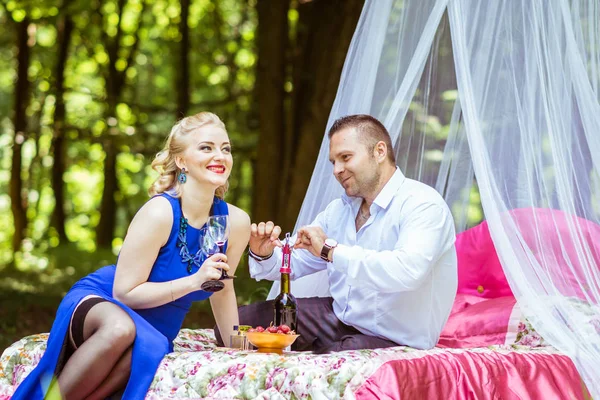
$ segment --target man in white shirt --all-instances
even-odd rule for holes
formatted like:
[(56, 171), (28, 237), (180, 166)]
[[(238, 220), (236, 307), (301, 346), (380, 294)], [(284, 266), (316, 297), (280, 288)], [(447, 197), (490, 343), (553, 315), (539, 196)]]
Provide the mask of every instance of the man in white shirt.
[[(346, 191), (342, 198), (332, 201), (313, 223), (298, 230), (291, 262), (292, 280), (324, 269), (328, 270), (331, 298), (298, 299), (298, 323), (302, 341), (295, 348), (323, 351), (386, 347), (404, 345), (422, 349), (434, 347), (450, 313), (457, 289), (457, 267), (453, 218), (443, 198), (431, 187), (405, 177), (396, 165), (389, 133), (379, 121), (369, 115), (353, 115), (338, 119), (329, 131), (330, 145), (330, 160), (333, 164), (335, 177)], [(256, 279), (278, 280), (282, 254), (278, 237), (282, 230), (271, 221), (252, 225), (250, 243), (250, 275)], [(265, 302), (240, 308), (240, 322), (255, 325), (262, 320), (267, 325), (273, 317), (272, 303)]]

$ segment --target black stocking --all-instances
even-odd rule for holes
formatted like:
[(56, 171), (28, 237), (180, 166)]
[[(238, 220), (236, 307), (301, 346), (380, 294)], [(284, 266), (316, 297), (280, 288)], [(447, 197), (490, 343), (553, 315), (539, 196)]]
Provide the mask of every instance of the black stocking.
[[(104, 302), (94, 305), (85, 317), (83, 332), (84, 342), (70, 357), (58, 377), (58, 385), (65, 399), (83, 399), (93, 394), (100, 389), (104, 392), (112, 393), (123, 387), (122, 382), (112, 379), (107, 379), (115, 367), (130, 366), (130, 354), (129, 349), (132, 345), (135, 338), (135, 325), (127, 313), (118, 306), (109, 302)], [(109, 386), (114, 382), (114, 388)]]

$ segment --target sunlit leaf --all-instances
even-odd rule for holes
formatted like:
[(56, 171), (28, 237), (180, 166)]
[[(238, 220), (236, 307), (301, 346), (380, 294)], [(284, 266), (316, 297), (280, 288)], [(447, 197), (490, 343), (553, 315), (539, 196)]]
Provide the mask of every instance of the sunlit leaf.
[(132, 111), (128, 105), (124, 103), (119, 103), (116, 108), (118, 120), (122, 121), (126, 124), (131, 124), (135, 122), (135, 118), (132, 112)]
[(127, 67), (127, 63), (126, 60), (122, 59), (120, 59), (116, 61), (115, 66), (118, 71), (122, 71)]
[(102, 51), (95, 54), (95, 59), (97, 63), (102, 65), (107, 63), (109, 59), (108, 56), (108, 54)]
[(23, 21), (27, 14), (26, 14), (25, 10), (21, 9), (15, 9), (12, 13), (12, 18), (17, 22), (21, 22)]
[(30, 14), (31, 18), (35, 20), (41, 18), (43, 14), (42, 10), (38, 7), (35, 7), (30, 10)]
[(238, 66), (244, 68), (248, 68), (252, 67), (255, 63), (256, 62), (256, 58), (254, 53), (247, 49), (240, 49), (237, 53), (236, 55), (235, 62)]
[(446, 90), (448, 91), (444, 91), (441, 96), (442, 100), (447, 101), (454, 101), (457, 99), (458, 95), (458, 91), (456, 90)]
[(115, 26), (119, 24), (119, 18), (118, 14), (114, 13), (108, 14), (107, 21), (109, 25)]
[(136, 57), (136, 60), (137, 64), (142, 65), (146, 65), (147, 61), (148, 60), (146, 55), (142, 54), (138, 54)]
[(42, 80), (38, 85), (38, 89), (42, 92), (46, 92), (50, 89), (50, 85), (48, 81), (44, 80)]

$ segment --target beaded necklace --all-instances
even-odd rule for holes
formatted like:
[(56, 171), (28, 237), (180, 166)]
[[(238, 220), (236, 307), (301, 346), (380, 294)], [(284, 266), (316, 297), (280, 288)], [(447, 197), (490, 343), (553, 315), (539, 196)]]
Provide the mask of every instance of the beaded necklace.
[[(191, 255), (188, 249), (187, 242), (187, 232), (188, 222), (186, 217), (184, 216), (182, 207), (181, 206), (181, 199), (179, 202), (181, 213), (179, 228), (179, 232), (177, 238), (176, 246), (180, 249), (179, 253), (183, 263), (187, 263), (187, 269), (188, 275), (192, 273), (193, 269), (192, 265), (196, 265), (199, 269), (203, 263), (204, 254), (201, 247), (198, 250), (194, 255)], [(209, 215), (213, 215), (213, 208), (212, 206)]]

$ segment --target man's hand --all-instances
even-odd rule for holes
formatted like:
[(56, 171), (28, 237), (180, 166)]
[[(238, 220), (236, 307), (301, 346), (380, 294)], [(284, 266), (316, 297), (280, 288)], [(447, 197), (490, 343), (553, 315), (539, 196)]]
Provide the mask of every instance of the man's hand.
[(297, 239), (294, 245), (294, 249), (305, 249), (317, 257), (320, 257), (323, 246), (327, 236), (320, 226), (306, 226), (299, 229), (297, 233)]
[(283, 247), (278, 237), (281, 233), (281, 228), (275, 225), (271, 220), (267, 222), (260, 222), (259, 224), (253, 223), (251, 226), (251, 235), (249, 241), (250, 250), (255, 254), (262, 257), (266, 257), (273, 253), (275, 247)]

